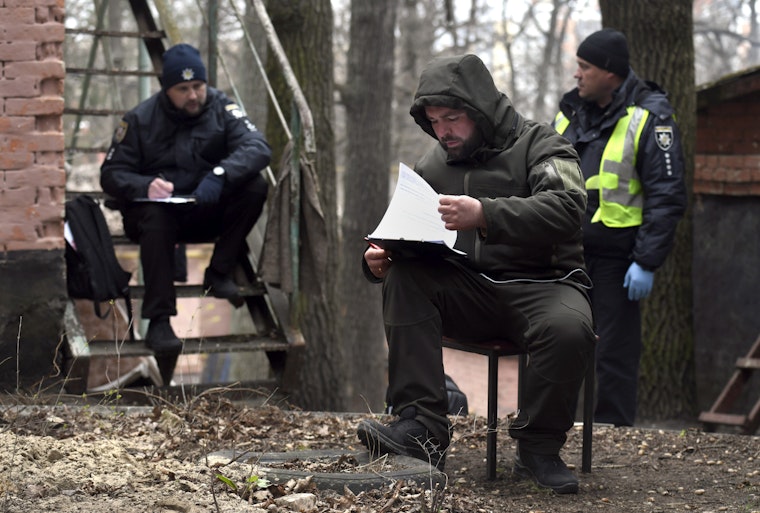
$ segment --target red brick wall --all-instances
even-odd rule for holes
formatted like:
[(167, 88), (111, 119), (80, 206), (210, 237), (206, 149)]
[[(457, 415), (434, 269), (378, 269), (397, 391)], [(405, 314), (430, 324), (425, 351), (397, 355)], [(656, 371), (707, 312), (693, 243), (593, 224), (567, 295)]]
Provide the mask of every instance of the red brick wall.
[(760, 116), (760, 91), (738, 96), (730, 100), (709, 105), (698, 112), (697, 131), (697, 153), (695, 161), (694, 193), (737, 196), (760, 195), (760, 131), (757, 127)]
[(62, 117), (64, 104), (63, 87), (65, 71), (62, 46), (64, 39), (64, 0), (0, 0), (0, 154), (0, 253), (23, 250), (46, 250), (63, 248), (62, 218), (65, 193), (64, 144)]

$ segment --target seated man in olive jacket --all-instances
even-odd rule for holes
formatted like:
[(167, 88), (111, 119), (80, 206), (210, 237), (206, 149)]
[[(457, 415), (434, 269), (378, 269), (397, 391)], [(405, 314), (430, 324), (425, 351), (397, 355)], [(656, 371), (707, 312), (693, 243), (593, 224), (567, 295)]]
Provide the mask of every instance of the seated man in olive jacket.
[(578, 480), (558, 455), (573, 424), (578, 395), (587, 366), (593, 363), (595, 339), (583, 255), (581, 225), (587, 202), (578, 156), (572, 146), (549, 126), (527, 120), (516, 111), (506, 95), (498, 91), (488, 70), (477, 56), (467, 55), (434, 60), (422, 73), (410, 113), (423, 130), (438, 141), (417, 163), (414, 169), (440, 194), (438, 211), (447, 229), (458, 231), (455, 248), (467, 253), (467, 259), (405, 258), (371, 246), (364, 252), (363, 271), (368, 280), (382, 283), (384, 324), (389, 347), (389, 400), (398, 418), (387, 426), (370, 419), (359, 422), (358, 437), (373, 453), (394, 453), (417, 457), (442, 468), (451, 437), (442, 353), (442, 336), (469, 341), (507, 339), (529, 352), (529, 364), (523, 374), (525, 402), (508, 433), (519, 442), (514, 471), (557, 493), (578, 493)]
[[(174, 286), (174, 247), (179, 242), (215, 242), (213, 254), (204, 276), (204, 287), (214, 297), (225, 298), (236, 304), (243, 303), (231, 275), (244, 248), (246, 237), (261, 213), (267, 194), (267, 183), (261, 171), (269, 165), (272, 151), (263, 136), (235, 103), (220, 91), (206, 85), (206, 71), (198, 50), (187, 44), (178, 44), (166, 51), (163, 57), (162, 89), (123, 116), (101, 169), (101, 186), (105, 192), (116, 199), (122, 212), (125, 234), (139, 245), (145, 286), (142, 317), (150, 320), (145, 343), (157, 352), (178, 353), (182, 347), (169, 322), (170, 317), (176, 315), (176, 296)], [(178, 204), (156, 201), (179, 196), (192, 197), (195, 202)]]

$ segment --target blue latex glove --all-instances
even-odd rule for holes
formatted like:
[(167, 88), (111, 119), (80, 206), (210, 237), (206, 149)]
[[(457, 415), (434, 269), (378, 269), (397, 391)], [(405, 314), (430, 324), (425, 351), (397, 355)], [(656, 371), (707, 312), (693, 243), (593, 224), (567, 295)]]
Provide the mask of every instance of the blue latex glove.
[(209, 172), (202, 180), (193, 192), (192, 194), (196, 199), (197, 203), (203, 205), (212, 205), (218, 203), (220, 198), (224, 183), (224, 177), (216, 175), (211, 172)]
[(634, 261), (627, 271), (624, 280), (624, 288), (628, 288), (628, 299), (632, 301), (638, 301), (647, 297), (652, 290), (653, 282), (654, 272), (645, 270)]

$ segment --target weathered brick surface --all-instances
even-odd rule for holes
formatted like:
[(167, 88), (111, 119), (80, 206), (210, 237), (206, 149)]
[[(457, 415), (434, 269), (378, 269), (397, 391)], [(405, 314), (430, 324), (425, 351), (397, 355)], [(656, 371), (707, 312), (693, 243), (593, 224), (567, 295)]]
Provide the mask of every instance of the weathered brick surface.
[(35, 128), (35, 116), (4, 116), (0, 118), (0, 133), (5, 134), (21, 134), (28, 133)]
[(54, 77), (61, 79), (65, 77), (65, 67), (63, 61), (47, 60), (48, 61), (30, 62), (14, 62), (6, 64), (3, 69), (3, 76), (8, 79), (27, 77), (41, 79)]
[(757, 128), (757, 120), (760, 115), (760, 90), (756, 89), (756, 73), (744, 76), (740, 81), (747, 86), (740, 86), (739, 80), (725, 85), (716, 85), (714, 91), (707, 90), (702, 92), (710, 101), (705, 100), (698, 112), (697, 125), (697, 153), (695, 161), (694, 192), (700, 194), (735, 196), (756, 196), (760, 187), (760, 132)]
[(0, 256), (10, 251), (63, 249), (62, 216), (65, 197), (64, 144), (62, 117), (64, 105), (62, 94), (65, 75), (62, 46), (65, 37), (64, 16), (64, 0), (0, 0), (0, 179)]
[(27, 61), (36, 59), (36, 54), (37, 44), (32, 41), (26, 41), (18, 42), (8, 40), (10, 41), (0, 41), (0, 61)]
[(62, 97), (41, 97), (28, 99), (16, 98), (10, 98), (5, 101), (5, 113), (14, 116), (28, 116), (63, 115), (64, 101)]
[[(0, 373), (0, 392), (39, 383), (37, 390), (48, 390), (47, 379), (60, 380), (52, 366), (63, 329), (62, 323), (66, 294), (63, 229), (63, 215), (65, 196), (64, 143), (62, 123), (65, 70), (62, 47), (64, 40), (64, 0), (0, 0), (0, 283), (3, 289), (0, 298), (0, 338), (0, 361), (17, 365), (18, 377), (15, 372)], [(24, 319), (21, 350), (17, 346), (18, 327), (7, 320)]]
[(738, 196), (752, 196), (757, 195), (760, 188), (760, 152), (752, 155), (742, 154), (698, 154), (695, 159), (694, 186), (694, 193)]

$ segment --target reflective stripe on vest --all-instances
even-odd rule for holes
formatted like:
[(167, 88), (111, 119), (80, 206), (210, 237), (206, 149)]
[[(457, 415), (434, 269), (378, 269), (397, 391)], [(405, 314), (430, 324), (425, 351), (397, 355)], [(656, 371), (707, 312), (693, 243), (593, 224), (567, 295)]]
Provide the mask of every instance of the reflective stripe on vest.
[(555, 117), (554, 122), (554, 128), (560, 135), (563, 134), (569, 125), (570, 121), (560, 110)]
[[(636, 170), (636, 156), (641, 135), (649, 114), (647, 110), (637, 106), (628, 106), (626, 115), (617, 122), (603, 152), (600, 164), (599, 173), (586, 179), (586, 189), (598, 189), (600, 206), (593, 216), (591, 222), (601, 222), (606, 226), (616, 228), (638, 226), (642, 224), (643, 216), (643, 193), (640, 178)], [(568, 128), (569, 120), (560, 112), (555, 118), (555, 128), (560, 135)]]

